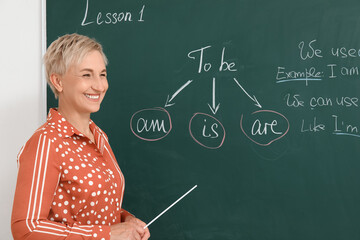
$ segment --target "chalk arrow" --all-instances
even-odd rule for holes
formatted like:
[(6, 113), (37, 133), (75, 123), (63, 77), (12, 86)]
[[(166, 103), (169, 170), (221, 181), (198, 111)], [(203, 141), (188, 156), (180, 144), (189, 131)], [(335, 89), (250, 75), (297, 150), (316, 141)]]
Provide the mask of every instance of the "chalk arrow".
[(262, 107), (256, 98), (254, 94), (252, 98), (240, 84), (235, 77), (234, 80), (237, 84), (250, 99), (254, 102), (255, 102), (255, 106), (260, 107), (258, 108), (262, 108)]
[(186, 87), (194, 80), (190, 80), (188, 81), (175, 92), (171, 97), (168, 94), (167, 99), (165, 105), (165, 107), (169, 107), (175, 104), (176, 103), (171, 103), (174, 98)]
[(215, 94), (216, 90), (214, 89), (216, 89), (215, 82), (215, 78), (213, 78), (213, 85), (212, 100), (212, 107), (209, 103), (208, 105), (211, 111), (212, 111), (214, 115), (216, 114), (219, 108), (220, 104), (220, 103), (216, 106), (214, 105), (216, 105), (215, 101), (216, 103), (215, 98)]

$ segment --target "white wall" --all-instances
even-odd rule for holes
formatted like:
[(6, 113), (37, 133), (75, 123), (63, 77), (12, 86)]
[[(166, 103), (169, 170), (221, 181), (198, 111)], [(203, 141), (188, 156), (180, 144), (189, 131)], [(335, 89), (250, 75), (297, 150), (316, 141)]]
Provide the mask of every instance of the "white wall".
[(1, 192), (0, 203), (0, 238), (5, 240), (12, 239), (10, 224), (13, 197), (16, 181), (17, 169), (16, 156), (21, 147), (37, 128), (45, 121), (46, 113), (46, 108), (44, 96), (44, 87), (42, 81), (42, 67), (41, 63), (42, 53), (42, 0), (0, 0), (0, 109), (0, 125), (1, 129), (0, 144), (1, 155), (0, 160), (0, 188)]

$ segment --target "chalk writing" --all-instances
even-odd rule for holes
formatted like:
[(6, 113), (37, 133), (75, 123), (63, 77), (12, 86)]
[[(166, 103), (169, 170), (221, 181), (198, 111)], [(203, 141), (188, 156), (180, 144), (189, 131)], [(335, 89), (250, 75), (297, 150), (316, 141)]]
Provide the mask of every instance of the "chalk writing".
[(360, 137), (360, 129), (358, 125), (351, 123), (351, 124), (346, 122), (342, 119), (339, 119), (339, 116), (335, 115), (332, 115), (334, 122), (334, 129), (333, 134), (338, 135), (344, 135), (349, 136)]
[(259, 145), (263, 146), (267, 146), (283, 137), (288, 133), (290, 125), (288, 119), (283, 115), (275, 111), (269, 110), (260, 110), (255, 112), (254, 112), (249, 116), (247, 116), (247, 119), (244, 119), (244, 115), (241, 114), (240, 127), (243, 132), (250, 140)]
[[(212, 66), (213, 65), (209, 62), (205, 62), (204, 59), (204, 54), (205, 50), (211, 48), (211, 46), (206, 46), (201, 48), (193, 50), (188, 53), (188, 57), (195, 60), (198, 58), (198, 73), (202, 73), (203, 71), (207, 72), (211, 70)], [(219, 68), (218, 72), (223, 72), (227, 71), (236, 72), (237, 70), (235, 64), (235, 62), (228, 62), (224, 60), (224, 57), (226, 48), (224, 47), (223, 46)]]
[[(277, 69), (275, 78), (277, 83), (298, 82), (305, 81), (307, 87), (310, 81), (322, 81), (331, 79), (335, 79), (339, 77), (346, 78), (352, 78), (360, 76), (359, 66), (354, 65), (349, 63), (345, 64), (334, 63), (330, 62), (331, 63), (325, 63), (321, 66), (315, 67), (310, 65), (303, 70), (291, 69), (285, 66), (278, 66)], [(299, 54), (299, 58), (300, 60), (313, 63), (315, 59), (321, 59), (324, 57), (324, 53), (328, 53), (329, 57), (340, 59), (352, 58), (352, 59), (360, 57), (360, 49), (351, 48), (343, 47), (333, 47), (328, 51), (324, 51), (316, 47), (317, 43), (317, 38), (308, 42), (302, 41), (298, 44)]]
[(314, 48), (314, 45), (317, 40), (315, 39), (311, 41), (307, 44), (307, 50), (305, 50), (305, 42), (303, 41), (300, 42), (298, 46), (300, 50), (299, 52), (300, 54), (300, 58), (303, 60), (310, 59), (316, 57), (320, 58), (324, 57), (320, 54), (322, 54), (322, 51), (319, 49)]
[(356, 97), (336, 97), (336, 101), (337, 105), (341, 106), (350, 107), (354, 106), (355, 107), (359, 107), (358, 103), (359, 99)]
[(336, 64), (328, 64), (327, 66), (329, 69), (331, 73), (329, 77), (330, 78), (337, 78), (338, 75), (343, 76), (359, 76), (359, 68), (356, 66), (348, 67), (350, 66), (339, 66)]
[(296, 108), (300, 107), (304, 107), (304, 101), (300, 100), (300, 95), (298, 94), (292, 94), (288, 93), (290, 94), (286, 94), (284, 98), (286, 102), (286, 104), (288, 107), (292, 107)]
[(143, 140), (150, 141), (156, 141), (166, 137), (170, 132), (172, 128), (171, 118), (169, 113), (165, 109), (161, 108), (152, 108), (148, 109), (144, 109), (136, 112), (131, 118), (130, 122), (130, 126), (131, 130), (135, 136)]
[(301, 125), (300, 132), (310, 134), (310, 133), (314, 134), (318, 134), (321, 132), (328, 132), (336, 135), (360, 137), (360, 126), (356, 123), (349, 123), (349, 121), (342, 117), (333, 113), (330, 117), (332, 121), (326, 121), (327, 116), (313, 116), (311, 120), (303, 119), (301, 121)]
[(331, 48), (331, 54), (336, 57), (342, 58), (346, 58), (350, 57), (354, 58), (356, 57), (360, 57), (360, 49), (356, 49), (352, 48), (348, 49), (345, 47), (338, 47), (336, 48)]
[(324, 73), (320, 71), (317, 71), (315, 67), (312, 67), (308, 69), (306, 68), (302, 71), (296, 71), (292, 70), (288, 71), (285, 67), (278, 67), (277, 73), (276, 77), (277, 83), (287, 82), (294, 81), (305, 81), (307, 86), (309, 81), (321, 81), (324, 75)]
[[(354, 109), (359, 107), (359, 98), (352, 96), (308, 96), (306, 99), (297, 93), (293, 94), (287, 93), (289, 94), (285, 94), (284, 101), (287, 107), (295, 109), (299, 109), (303, 111), (307, 109), (313, 110), (325, 108), (334, 109), (334, 112), (338, 109), (344, 108), (345, 109), (353, 108)], [(334, 114), (331, 116), (333, 119), (333, 130), (329, 124), (329, 117), (325, 116), (320, 116), (322, 117), (315, 116), (310, 119), (301, 118), (300, 126), (299, 128), (301, 133), (310, 133), (329, 132), (333, 131), (335, 135), (346, 135), (350, 136), (359, 135), (360, 133), (358, 132), (359, 128), (353, 124), (346, 124), (343, 120), (339, 120), (339, 114)]]
[[(241, 116), (240, 126), (244, 133), (252, 141), (262, 146), (267, 146), (285, 136), (289, 129), (289, 121), (281, 114), (271, 110), (261, 110), (252, 114), (257, 116), (252, 123), (248, 135), (243, 124), (243, 116)], [(168, 135), (171, 129), (171, 121), (170, 116), (166, 110), (162, 108), (154, 108), (141, 110), (135, 113), (130, 120), (130, 127), (134, 135), (143, 140), (150, 141), (155, 141), (163, 138)], [(198, 144), (209, 149), (218, 149), (223, 145), (226, 133), (223, 124), (215, 117), (205, 113), (196, 112), (191, 118), (189, 122), (189, 133), (192, 139)], [(211, 44), (188, 52), (187, 56), (194, 61), (197, 69), (196, 73), (203, 73), (216, 70), (217, 74), (225, 72), (237, 73), (237, 68), (234, 61), (229, 61), (226, 57), (226, 47), (222, 47), (221, 54), (219, 54), (219, 65), (214, 68), (214, 59), (209, 59), (208, 55), (213, 56), (207, 52), (212, 50)], [(183, 92), (185, 88), (189, 89), (191, 83), (197, 81), (194, 79), (182, 84), (172, 95), (168, 94), (165, 104), (165, 108), (170, 107), (175, 105), (174, 99)], [(216, 78), (212, 77), (212, 102), (207, 104), (212, 114), (216, 115), (221, 104), (216, 99)], [(243, 82), (237, 77), (232, 77), (237, 86), (242, 90), (239, 92), (248, 97), (256, 107), (262, 109), (262, 106), (254, 95), (248, 93), (243, 86)], [(308, 78), (319, 75), (313, 67), (303, 75)], [(166, 112), (160, 116), (158, 112)], [(284, 73), (288, 77), (292, 75)], [(270, 119), (266, 118), (270, 115)]]
[(194, 141), (205, 148), (214, 149), (220, 148), (223, 144), (225, 139), (225, 129), (220, 121), (214, 117), (204, 113), (195, 113), (191, 119), (189, 123), (189, 130), (190, 134)]
[(314, 132), (325, 131), (326, 127), (325, 124), (321, 123), (320, 124), (315, 116), (313, 119), (314, 120), (310, 122), (306, 122), (303, 118), (301, 126), (301, 131), (302, 133), (307, 132)]
[(160, 132), (167, 133), (166, 129), (165, 131), (164, 120), (161, 120), (161, 124), (158, 119), (153, 120), (155, 119), (148, 120), (143, 118), (139, 118), (137, 122), (137, 131), (138, 133), (142, 133), (143, 131), (150, 132)]
[(100, 10), (97, 14), (96, 21), (94, 19), (90, 20), (88, 17), (89, 13), (89, 0), (87, 0), (83, 19), (81, 23), (81, 26), (85, 26), (90, 25), (95, 23), (98, 25), (107, 24), (116, 24), (126, 22), (133, 22), (135, 21), (140, 22), (144, 22), (144, 12), (145, 6), (144, 4), (139, 12), (138, 16), (129, 11), (111, 12), (104, 13), (104, 15)]
[(285, 94), (284, 98), (283, 98), (287, 107), (294, 108), (301, 108), (308, 107), (312, 110), (316, 108), (327, 107), (331, 108), (332, 107), (340, 107), (351, 108), (349, 107), (358, 108), (359, 106), (359, 98), (354, 96), (311, 96), (306, 99), (299, 94), (300, 93), (293, 94), (287, 93), (289, 94)]

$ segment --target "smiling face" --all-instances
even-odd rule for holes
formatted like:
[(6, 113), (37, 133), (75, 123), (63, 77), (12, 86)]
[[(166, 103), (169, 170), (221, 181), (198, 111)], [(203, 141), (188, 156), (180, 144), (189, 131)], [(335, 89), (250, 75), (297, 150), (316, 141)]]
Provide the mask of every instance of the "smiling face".
[(79, 64), (74, 63), (69, 67), (65, 74), (58, 76), (54, 85), (59, 93), (59, 111), (75, 114), (79, 114), (81, 115), (96, 112), (100, 109), (100, 105), (108, 88), (107, 74), (104, 60), (100, 52), (95, 50), (87, 54)]

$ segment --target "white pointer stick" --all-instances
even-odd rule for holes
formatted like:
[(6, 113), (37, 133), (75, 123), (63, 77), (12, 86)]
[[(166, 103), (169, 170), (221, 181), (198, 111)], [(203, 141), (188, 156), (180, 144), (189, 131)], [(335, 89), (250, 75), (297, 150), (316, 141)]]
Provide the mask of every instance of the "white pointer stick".
[(197, 187), (197, 185), (194, 186), (194, 187), (187, 192), (172, 204), (166, 209), (157, 216), (144, 227), (144, 229), (148, 227), (150, 225), (155, 221), (167, 211), (177, 203), (183, 198), (187, 195)]

